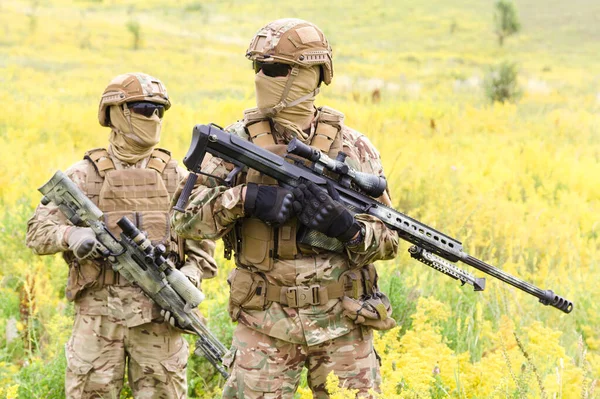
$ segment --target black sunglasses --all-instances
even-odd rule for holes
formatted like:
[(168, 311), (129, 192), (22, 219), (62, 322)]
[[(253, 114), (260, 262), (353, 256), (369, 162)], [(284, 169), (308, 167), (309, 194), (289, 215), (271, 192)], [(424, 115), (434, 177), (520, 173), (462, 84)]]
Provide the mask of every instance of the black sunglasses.
[(163, 118), (165, 111), (164, 105), (150, 102), (130, 102), (132, 103), (127, 103), (127, 107), (133, 112), (137, 114), (142, 115), (149, 118), (153, 115), (155, 110), (158, 110), (158, 114), (159, 118)]
[(287, 64), (277, 63), (265, 63), (258, 61), (254, 61), (253, 64), (255, 74), (259, 73), (262, 70), (265, 75), (271, 77), (284, 77), (288, 75), (291, 69), (291, 66)]

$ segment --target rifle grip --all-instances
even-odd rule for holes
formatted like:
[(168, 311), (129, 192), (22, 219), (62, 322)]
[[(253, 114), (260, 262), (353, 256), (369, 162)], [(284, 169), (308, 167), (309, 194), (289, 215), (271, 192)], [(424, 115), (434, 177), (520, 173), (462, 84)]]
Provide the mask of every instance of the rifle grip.
[(174, 210), (182, 213), (184, 212), (190, 197), (192, 191), (196, 183), (198, 176), (196, 173), (191, 172), (188, 176), (185, 184), (176, 204), (173, 208)]

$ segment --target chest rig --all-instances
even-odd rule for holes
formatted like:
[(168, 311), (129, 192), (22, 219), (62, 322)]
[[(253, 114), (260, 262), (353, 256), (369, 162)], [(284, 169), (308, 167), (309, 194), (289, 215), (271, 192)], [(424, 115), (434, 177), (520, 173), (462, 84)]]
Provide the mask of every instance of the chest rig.
[(123, 216), (127, 216), (139, 229), (148, 233), (148, 237), (153, 244), (162, 244), (167, 245), (171, 240), (169, 221), (170, 201), (178, 186), (177, 162), (172, 159), (169, 151), (162, 149), (154, 149), (145, 168), (116, 169), (114, 163), (105, 149), (96, 149), (87, 152), (85, 158), (91, 161), (93, 168), (87, 174), (87, 194), (94, 203), (104, 212), (105, 223), (112, 233), (118, 235), (121, 231), (116, 222)]
[[(127, 216), (140, 230), (145, 231), (153, 244), (163, 244), (174, 255), (176, 263), (179, 259), (183, 259), (184, 240), (178, 240), (174, 233), (171, 233), (169, 221), (170, 201), (178, 185), (177, 163), (166, 149), (157, 149), (153, 151), (145, 168), (117, 169), (108, 152), (101, 147), (86, 152), (85, 157), (90, 163), (87, 174), (85, 191), (90, 200), (103, 211), (105, 224), (112, 234), (119, 238), (121, 231), (116, 222), (123, 216)], [(108, 261), (79, 261), (67, 252), (65, 258), (71, 267), (67, 289), (67, 299), (74, 300), (79, 292), (88, 287), (101, 288), (108, 285), (130, 285), (115, 272)]]
[[(228, 238), (225, 249), (230, 255), (234, 242), (236, 246), (236, 261), (240, 265), (264, 271), (272, 270), (274, 259), (295, 259), (304, 254), (315, 255), (315, 250), (308, 245), (298, 244), (297, 239), (298, 226), (295, 217), (279, 227), (271, 226), (256, 218), (244, 218), (243, 222), (239, 223)], [(316, 148), (334, 158), (342, 148), (341, 130), (344, 116), (339, 112), (327, 107), (321, 107), (319, 111), (313, 135), (306, 144)], [(256, 108), (244, 111), (244, 126), (248, 134), (248, 139), (255, 144), (279, 155), (284, 156), (287, 144), (274, 133), (273, 122), (260, 114)], [(253, 183), (265, 185), (277, 185), (277, 180), (250, 169), (245, 177), (246, 183)]]

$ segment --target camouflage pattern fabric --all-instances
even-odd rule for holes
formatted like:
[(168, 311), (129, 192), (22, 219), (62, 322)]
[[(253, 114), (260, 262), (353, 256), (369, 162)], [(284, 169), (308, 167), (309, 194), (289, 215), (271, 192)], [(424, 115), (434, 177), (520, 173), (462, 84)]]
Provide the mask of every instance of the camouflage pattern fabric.
[[(244, 210), (241, 192), (242, 184), (229, 188), (221, 185), (217, 179), (201, 175), (198, 179), (198, 186), (192, 193), (185, 213), (173, 213), (172, 218), (172, 226), (180, 237), (196, 240), (221, 238), (230, 231), (237, 220), (244, 217)], [(365, 226), (365, 240), (359, 245), (346, 251), (344, 257), (355, 267), (360, 267), (378, 260), (389, 259), (396, 257), (398, 242), (397, 233), (390, 230), (378, 219), (372, 216), (358, 214), (355, 218)], [(346, 162), (358, 171), (384, 176), (379, 154), (367, 137), (343, 124), (342, 129), (343, 150), (347, 155)], [(218, 158), (207, 155), (202, 166), (202, 171), (224, 179), (234, 166)], [(247, 137), (242, 122), (230, 126), (227, 130), (242, 137)], [(291, 278), (297, 285), (313, 283), (307, 280)], [(386, 193), (380, 200), (389, 204), (389, 198)], [(277, 275), (282, 273), (276, 272), (269, 274)], [(319, 275), (319, 280), (324, 276)]]
[(313, 392), (313, 397), (317, 399), (329, 398), (325, 386), (327, 375), (333, 371), (339, 377), (340, 385), (350, 389), (358, 389), (358, 398), (373, 398), (372, 392), (377, 391), (380, 383), (378, 361), (372, 343), (372, 330), (358, 328), (347, 334), (314, 346), (294, 344), (273, 338), (247, 327), (239, 323), (234, 333), (233, 346), (227, 356), (227, 364), (231, 366), (231, 376), (225, 385), (222, 398), (227, 399), (270, 399), (275, 398), (292, 399), (298, 385), (303, 365), (309, 369), (308, 385)]
[[(277, 46), (282, 35), (286, 32), (298, 25), (308, 23), (304, 20), (292, 18), (287, 18), (275, 21), (260, 29), (254, 36), (265, 36), (264, 43), (261, 51), (265, 53), (272, 52)], [(317, 36), (315, 41), (320, 41), (321, 39)]]
[[(237, 306), (230, 300), (229, 310), (232, 319), (239, 322), (235, 335), (231, 356), (235, 358), (233, 371), (223, 394), (223, 398), (268, 398), (293, 397), (299, 374), (304, 364), (308, 366), (310, 383), (317, 398), (327, 398), (323, 385), (329, 371), (334, 370), (348, 386), (360, 388), (364, 392), (375, 387), (374, 382), (379, 375), (372, 346), (372, 333), (362, 336), (362, 328), (344, 314), (342, 303), (338, 297), (317, 305), (294, 308), (273, 302)], [(364, 241), (355, 246), (346, 246), (342, 253), (306, 248), (292, 260), (277, 258), (269, 270), (237, 263), (238, 269), (257, 271), (271, 284), (284, 287), (320, 285), (324, 286), (339, 281), (344, 273), (361, 268), (378, 260), (390, 259), (396, 257), (398, 246), (398, 234), (389, 229), (377, 218), (364, 214), (354, 216), (364, 228)], [(185, 213), (173, 213), (171, 221), (176, 233), (187, 239), (217, 239), (229, 233), (234, 226), (244, 224), (244, 206), (241, 194), (245, 177), (241, 177), (233, 188), (221, 186), (218, 179), (201, 175), (197, 188), (193, 191)], [(341, 130), (343, 151), (347, 154), (347, 162), (358, 171), (384, 175), (379, 154), (367, 138), (358, 132), (342, 125)], [(207, 156), (203, 164), (202, 171), (224, 179), (233, 166), (218, 158)], [(230, 133), (247, 138), (243, 123), (239, 122), (227, 128)], [(276, 144), (284, 144), (289, 136), (276, 130)], [(379, 199), (389, 204), (387, 192)], [(364, 363), (356, 364), (356, 359), (365, 359)]]
[(128, 360), (128, 379), (135, 398), (185, 398), (187, 394), (186, 375), (185, 371), (189, 352), (187, 343), (180, 333), (168, 323), (150, 323), (132, 328), (127, 328), (109, 316), (97, 316), (77, 314), (75, 318), (73, 333), (65, 348), (67, 360), (66, 383), (66, 398), (118, 398), (123, 385), (123, 379), (127, 358)]
[[(93, 282), (73, 299), (75, 303), (76, 319), (71, 338), (66, 348), (68, 364), (65, 385), (69, 397), (118, 397), (122, 386), (126, 359), (129, 363), (129, 382), (137, 398), (180, 398), (186, 395), (186, 365), (188, 354), (187, 345), (179, 332), (163, 321), (159, 308), (138, 287), (126, 284), (100, 286)], [(26, 244), (37, 254), (42, 255), (68, 251), (64, 237), (66, 230), (71, 226), (56, 206), (51, 204), (38, 206), (33, 216), (28, 222)], [(216, 264), (213, 258), (215, 242), (205, 241), (186, 242), (186, 261), (181, 271), (199, 284), (202, 279), (211, 278), (216, 274)], [(86, 189), (87, 175), (91, 167), (89, 160), (82, 160), (68, 168), (66, 173), (85, 194), (89, 195)], [(149, 159), (144, 159), (133, 165), (121, 162), (108, 150), (117, 169), (134, 168), (145, 168)], [(71, 267), (69, 279), (82, 279), (81, 271)], [(185, 181), (186, 171), (178, 167), (179, 181)]]
[[(29, 219), (27, 227), (26, 245), (39, 255), (46, 255), (66, 251), (67, 247), (64, 235), (71, 224), (54, 204), (38, 205), (33, 216)], [(202, 279), (213, 278), (217, 271), (217, 265), (213, 258), (215, 244), (211, 241), (204, 240), (196, 242), (186, 242), (186, 251), (187, 261), (184, 267), (189, 266), (193, 267), (197, 270), (194, 274)], [(88, 171), (91, 167), (89, 160), (81, 160), (74, 164), (64, 172), (87, 196), (86, 184)], [(111, 158), (117, 169), (134, 168), (145, 168), (149, 159), (144, 159), (133, 165), (122, 162), (111, 154)], [(178, 165), (177, 170), (180, 182), (185, 182), (189, 172)]]

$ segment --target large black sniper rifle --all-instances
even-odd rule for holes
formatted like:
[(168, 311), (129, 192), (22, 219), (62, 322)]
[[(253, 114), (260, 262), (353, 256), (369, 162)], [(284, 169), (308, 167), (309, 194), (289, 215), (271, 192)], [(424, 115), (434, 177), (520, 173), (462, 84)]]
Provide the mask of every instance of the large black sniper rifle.
[[(457, 240), (444, 234), (373, 199), (382, 195), (386, 187), (386, 180), (382, 177), (359, 172), (351, 168), (345, 162), (345, 154), (340, 152), (336, 159), (332, 159), (318, 150), (294, 139), (288, 145), (286, 158), (281, 157), (242, 138), (224, 131), (217, 125), (196, 125), (193, 130), (192, 142), (183, 162), (191, 172), (174, 209), (184, 213), (191, 192), (199, 174), (206, 174), (201, 171), (201, 164), (207, 152), (236, 166), (223, 182), (230, 185), (235, 175), (246, 168), (254, 169), (277, 180), (282, 187), (293, 188), (306, 181), (310, 181), (324, 188), (330, 182), (340, 195), (340, 201), (351, 211), (357, 214), (368, 214), (376, 217), (398, 233), (399, 237), (413, 244), (409, 249), (410, 255), (419, 261), (465, 284), (473, 285), (475, 291), (482, 291), (485, 287), (485, 279), (476, 277), (450, 263), (460, 261), (492, 276), (538, 298), (542, 304), (552, 306), (566, 313), (573, 311), (573, 303), (549, 290), (543, 290), (463, 252), (462, 244)], [(324, 175), (325, 170), (333, 172), (339, 176), (338, 181)], [(310, 167), (305, 165), (306, 160), (312, 161)]]

